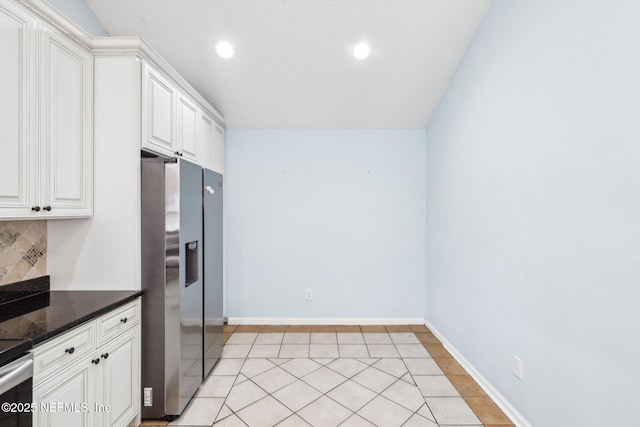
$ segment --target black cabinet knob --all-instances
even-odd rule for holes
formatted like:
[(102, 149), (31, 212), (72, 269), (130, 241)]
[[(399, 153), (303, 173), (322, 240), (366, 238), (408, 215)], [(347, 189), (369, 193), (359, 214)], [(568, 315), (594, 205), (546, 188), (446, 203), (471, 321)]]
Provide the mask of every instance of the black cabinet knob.
[(52, 207), (51, 209), (51, 206), (47, 206), (43, 207), (43, 210), (47, 211), (51, 211)]
[(65, 352), (69, 354), (73, 354), (75, 350), (74, 346), (69, 348), (65, 349)]
[(35, 206), (30, 209), (33, 211), (38, 212), (42, 209), (39, 206)]
[(96, 365), (100, 363), (100, 358), (95, 358), (97, 359), (93, 359), (92, 362), (92, 363)]
[(105, 353), (101, 355), (102, 358), (107, 359), (109, 357), (109, 353)]
[(120, 321), (123, 323), (127, 323), (128, 318), (127, 320), (126, 316), (124, 319), (123, 317)]

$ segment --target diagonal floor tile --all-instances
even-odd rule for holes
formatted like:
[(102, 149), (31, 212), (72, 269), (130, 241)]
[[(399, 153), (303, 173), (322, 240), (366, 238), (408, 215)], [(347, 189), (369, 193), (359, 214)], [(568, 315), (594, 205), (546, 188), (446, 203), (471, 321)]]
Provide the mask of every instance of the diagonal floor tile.
[(367, 368), (367, 365), (355, 359), (340, 358), (327, 365), (327, 367), (335, 371), (348, 378), (352, 377), (363, 370)]
[(403, 381), (397, 381), (381, 393), (383, 396), (414, 412), (424, 405), (424, 398), (419, 390), (415, 385), (411, 385)]
[(408, 372), (407, 368), (404, 363), (402, 359), (398, 358), (384, 358), (377, 362), (372, 365), (372, 366), (385, 372), (397, 378), (401, 377)]
[(401, 379), (409, 384), (416, 385), (412, 377), (412, 376), (408, 373), (401, 377)]
[(266, 396), (268, 394), (255, 384), (249, 380), (233, 386), (225, 402), (226, 405), (235, 412), (249, 405)]
[(396, 378), (375, 368), (369, 367), (352, 378), (352, 380), (378, 393), (380, 393), (389, 386), (396, 381)]
[(297, 415), (293, 414), (278, 424), (277, 425), (276, 427), (313, 427)]
[(313, 360), (321, 365), (326, 365), (334, 361), (336, 359), (334, 358), (314, 358), (311, 360)]
[(235, 381), (234, 385), (236, 385), (248, 380), (248, 378), (242, 374), (239, 374), (237, 377), (236, 381)]
[(346, 380), (346, 378), (332, 370), (324, 366), (319, 369), (303, 377), (302, 380), (316, 389), (323, 393), (325, 393), (332, 389)]
[(340, 427), (376, 427), (376, 426), (363, 418), (356, 414), (354, 414), (341, 424), (340, 423)]
[(276, 367), (253, 377), (252, 381), (266, 391), (272, 393), (281, 388), (295, 381), (297, 377), (295, 377), (280, 367)]
[(296, 413), (300, 416), (314, 426), (321, 427), (333, 427), (337, 426), (343, 421), (353, 414), (352, 412), (334, 401), (325, 396), (323, 396)]
[(216, 422), (217, 421), (221, 420), (227, 417), (233, 413), (229, 407), (225, 404), (221, 409), (218, 414), (216, 418)]
[[(331, 391), (326, 395), (352, 411), (357, 411), (369, 402), (376, 397), (376, 393), (353, 381), (348, 380)], [(422, 397), (420, 395), (421, 403), (423, 403)]]
[(429, 408), (425, 403), (416, 413), (431, 421), (436, 422), (435, 418), (431, 412)]
[(299, 378), (304, 376), (320, 368), (322, 365), (312, 360), (308, 359), (292, 359), (279, 366), (295, 376)]
[(287, 408), (271, 396), (268, 396), (237, 412), (237, 416), (249, 426), (254, 427), (272, 427), (292, 414), (292, 412)]
[(221, 420), (216, 422), (213, 427), (246, 427), (246, 424), (239, 419), (236, 415), (233, 414)]
[(401, 427), (438, 427), (438, 424), (427, 419), (417, 414), (415, 414)]
[(405, 408), (381, 396), (378, 396), (363, 408), (356, 413), (379, 427), (399, 427), (412, 416), (412, 412)]
[(321, 396), (322, 394), (309, 385), (300, 380), (298, 380), (290, 384), (273, 393), (273, 397), (295, 412), (307, 405)]
[(275, 367), (275, 364), (268, 360), (264, 359), (248, 359), (244, 364), (239, 372), (250, 378)]

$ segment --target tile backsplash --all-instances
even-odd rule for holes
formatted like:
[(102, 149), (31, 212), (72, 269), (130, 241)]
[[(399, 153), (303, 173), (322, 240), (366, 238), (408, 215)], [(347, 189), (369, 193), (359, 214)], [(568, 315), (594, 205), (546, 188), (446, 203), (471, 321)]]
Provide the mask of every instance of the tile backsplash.
[(47, 227), (45, 219), (36, 221), (12, 221), (0, 222), (0, 286), (19, 281), (46, 275)]

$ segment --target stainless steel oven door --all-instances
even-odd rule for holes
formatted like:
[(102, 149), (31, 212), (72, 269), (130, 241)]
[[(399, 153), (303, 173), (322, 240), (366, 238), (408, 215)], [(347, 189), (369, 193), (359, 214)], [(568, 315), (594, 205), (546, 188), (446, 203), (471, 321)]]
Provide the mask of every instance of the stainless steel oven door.
[(30, 407), (32, 400), (33, 354), (27, 354), (0, 367), (0, 403), (3, 407), (0, 411), (0, 427), (31, 427), (32, 423), (32, 417)]

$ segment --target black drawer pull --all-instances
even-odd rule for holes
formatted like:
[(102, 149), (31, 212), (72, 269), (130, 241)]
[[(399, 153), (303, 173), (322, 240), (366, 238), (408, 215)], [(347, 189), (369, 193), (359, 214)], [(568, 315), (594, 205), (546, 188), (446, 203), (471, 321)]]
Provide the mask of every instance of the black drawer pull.
[(74, 347), (70, 347), (70, 348), (65, 349), (65, 353), (72, 354), (74, 353), (75, 349)]
[(51, 209), (51, 206), (46, 206), (42, 208), (46, 211), (51, 211), (52, 207)]
[(92, 363), (96, 365), (100, 363), (100, 358), (95, 358), (97, 359), (93, 359), (92, 362)]
[(127, 319), (128, 320), (126, 317), (119, 320), (123, 323), (127, 323)]
[(102, 358), (107, 359), (109, 357), (109, 353), (105, 353), (101, 355)]
[(30, 209), (33, 211), (38, 212), (42, 209), (39, 206), (35, 206)]

